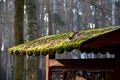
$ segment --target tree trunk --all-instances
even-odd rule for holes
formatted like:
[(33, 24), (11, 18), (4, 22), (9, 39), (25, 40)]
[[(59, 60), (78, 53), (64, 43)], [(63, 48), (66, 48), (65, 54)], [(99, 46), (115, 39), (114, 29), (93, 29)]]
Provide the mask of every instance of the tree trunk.
[(50, 1), (48, 0), (46, 0), (47, 4), (47, 8), (48, 20), (48, 29), (49, 29), (48, 33), (49, 35), (52, 34), (52, 21), (50, 8)]
[(1, 73), (2, 69), (2, 65), (1, 67), (2, 61), (2, 54), (1, 56), (2, 50), (1, 52), (2, 46), (2, 12), (1, 14), (2, 10), (2, 2), (1, 0), (0, 7), (0, 79), (2, 79), (2, 71)]
[[(37, 37), (37, 25), (36, 10), (36, 0), (27, 0), (25, 1), (26, 7), (26, 20), (27, 18), (26, 22), (27, 20), (26, 25), (27, 25), (26, 27), (26, 31), (27, 35), (26, 33), (27, 37), (26, 35), (26, 41), (30, 41), (36, 39)], [(34, 56), (26, 56), (26, 80), (38, 80), (38, 57)]]
[[(15, 0), (14, 3), (15, 12), (14, 15), (14, 35), (15, 43), (13, 44), (17, 45), (20, 44), (24, 42), (23, 37), (23, 27), (24, 13), (24, 0)], [(24, 77), (23, 73), (24, 75), (24, 57), (20, 55), (15, 55), (14, 58), (14, 75), (13, 79), (16, 80), (23, 80), (23, 75)]]
[(112, 0), (112, 25), (115, 26), (115, 21), (116, 23), (115, 19), (116, 21), (115, 15), (115, 11), (116, 7), (115, 4), (115, 0)]

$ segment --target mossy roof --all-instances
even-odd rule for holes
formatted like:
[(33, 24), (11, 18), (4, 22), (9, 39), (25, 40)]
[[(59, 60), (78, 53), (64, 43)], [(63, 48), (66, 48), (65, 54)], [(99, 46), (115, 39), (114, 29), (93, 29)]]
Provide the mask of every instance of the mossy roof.
[(80, 50), (81, 44), (86, 41), (88, 41), (88, 40), (99, 36), (113, 31), (117, 29), (119, 29), (119, 27), (112, 27), (108, 28), (95, 29), (89, 30), (82, 30), (78, 32), (71, 32), (59, 34), (51, 35), (42, 37), (29, 42), (24, 43), (17, 46), (13, 46), (13, 47), (8, 49), (8, 53), (11, 54), (26, 55), (44, 55), (49, 54), (51, 55), (56, 53), (60, 54), (64, 52), (64, 51), (68, 51), (69, 52), (73, 50), (73, 49), (77, 49)]

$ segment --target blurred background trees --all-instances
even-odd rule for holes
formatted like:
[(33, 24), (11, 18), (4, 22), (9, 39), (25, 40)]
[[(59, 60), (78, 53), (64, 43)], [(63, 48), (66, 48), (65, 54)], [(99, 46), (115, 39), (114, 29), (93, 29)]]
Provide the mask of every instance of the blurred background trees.
[[(36, 10), (36, 15), (34, 15), (33, 13), (32, 17), (34, 17), (36, 16), (36, 20), (35, 24), (37, 27), (36, 35), (37, 37), (41, 37), (46, 35), (60, 33), (72, 31), (76, 31), (84, 29), (93, 29), (106, 27), (110, 27), (119, 26), (120, 24), (120, 0), (35, 0), (36, 6), (35, 4)], [(0, 49), (0, 79), (3, 80), (13, 80), (13, 56), (7, 54), (7, 49), (12, 46), (13, 46), (14, 38), (14, 29), (13, 24), (14, 26), (14, 0), (0, 0)], [(45, 58), (44, 56), (40, 56), (38, 61), (39, 65), (39, 66), (38, 75), (39, 73), (38, 79), (41, 80), (45, 80)], [(27, 19), (26, 14), (27, 14), (24, 10), (24, 38), (25, 38), (27, 34), (26, 33)], [(62, 54), (62, 57), (66, 57), (66, 56), (70, 57), (70, 55), (66, 54)], [(25, 5), (23, 9), (27, 9)], [(58, 56), (59, 58), (61, 57), (59, 56)], [(25, 75), (24, 78), (25, 80)]]

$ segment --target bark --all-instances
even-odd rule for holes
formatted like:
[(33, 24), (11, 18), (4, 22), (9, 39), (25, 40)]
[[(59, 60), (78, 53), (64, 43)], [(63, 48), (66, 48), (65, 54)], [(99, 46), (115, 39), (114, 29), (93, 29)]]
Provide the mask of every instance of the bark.
[(77, 32), (75, 31), (78, 31), (78, 26), (79, 28), (78, 21), (78, 15), (79, 17), (78, 12), (78, 5), (76, 5), (78, 2), (78, 0), (75, 0), (73, 1), (74, 5), (73, 16), (74, 16), (73, 21), (74, 23), (73, 28), (74, 26), (73, 31)]
[[(23, 22), (24, 18), (23, 20), (24, 16), (24, 0), (15, 0), (14, 3), (15, 12), (14, 13), (14, 37), (15, 41), (14, 44), (16, 45), (20, 44), (24, 42), (23, 37)], [(20, 55), (15, 55), (14, 58), (14, 75), (13, 79), (16, 80), (23, 80), (24, 72), (24, 57)]]
[(40, 20), (41, 32), (40, 31), (42, 37), (43, 35), (43, 31), (44, 27), (43, 29), (44, 25), (44, 1), (42, 0), (39, 2), (41, 3), (40, 12), (41, 12), (40, 16)]
[[(27, 36), (26, 37), (26, 41), (30, 41), (35, 39), (36, 37), (37, 39), (37, 25), (36, 10), (36, 0), (27, 0), (25, 1), (26, 7), (26, 20), (27, 18), (26, 22), (27, 21), (26, 23), (27, 27), (26, 25), (26, 30)], [(34, 56), (26, 56), (26, 80), (38, 80), (38, 57)]]
[(48, 33), (49, 35), (52, 34), (52, 21), (50, 8), (50, 1), (48, 0), (46, 0), (47, 4), (47, 8), (48, 20), (48, 26), (49, 32)]

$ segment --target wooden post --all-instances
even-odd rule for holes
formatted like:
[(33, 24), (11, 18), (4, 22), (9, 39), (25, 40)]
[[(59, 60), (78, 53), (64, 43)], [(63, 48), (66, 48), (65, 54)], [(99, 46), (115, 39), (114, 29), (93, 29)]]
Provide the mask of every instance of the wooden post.
[(49, 63), (50, 59), (55, 59), (55, 55), (48, 55), (50, 54), (46, 55), (46, 80), (50, 80), (51, 76), (50, 78), (51, 75), (50, 74), (50, 68)]
[(50, 54), (46, 55), (46, 80), (49, 80), (49, 55)]

